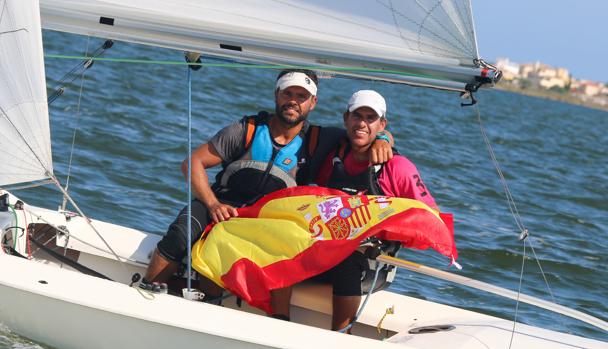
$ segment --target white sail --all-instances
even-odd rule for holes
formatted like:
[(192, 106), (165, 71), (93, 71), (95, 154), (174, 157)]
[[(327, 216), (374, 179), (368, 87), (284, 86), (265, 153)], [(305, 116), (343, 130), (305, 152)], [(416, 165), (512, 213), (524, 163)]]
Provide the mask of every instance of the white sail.
[(293, 0), (77, 0), (40, 0), (44, 28), (203, 53), (207, 55), (284, 64), (293, 64), (330, 69), (337, 73), (447, 89), (463, 90), (466, 83), (475, 83), (482, 70), (475, 61), (478, 57), (470, 0), (365, 0), (359, 1)]
[(52, 160), (45, 77), (40, 19), (38, 0), (0, 0), (0, 186), (46, 179), (52, 174)]

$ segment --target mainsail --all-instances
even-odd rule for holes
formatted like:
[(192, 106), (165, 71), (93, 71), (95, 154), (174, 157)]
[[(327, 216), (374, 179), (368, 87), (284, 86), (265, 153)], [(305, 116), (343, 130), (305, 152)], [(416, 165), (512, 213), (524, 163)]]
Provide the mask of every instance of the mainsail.
[(487, 70), (479, 65), (470, 0), (364, 0), (360, 1), (294, 0), (94, 0), (41, 0), (41, 11), (44, 28), (196, 52), (239, 60), (314, 67), (345, 75), (461, 91), (469, 84), (475, 85), (487, 77)]
[(57, 0), (16, 0), (0, 0), (0, 162), (0, 186), (39, 180), (52, 176), (52, 162), (40, 25), (40, 18), (45, 28), (201, 53), (205, 55), (241, 61), (303, 66), (344, 75), (460, 91), (475, 89), (482, 83), (493, 83), (493, 73), (480, 64), (475, 35), (470, 0), (365, 0), (357, 1), (292, 0)]
[(52, 160), (45, 77), (42, 40), (38, 0), (0, 0), (0, 186), (46, 179), (52, 175)]

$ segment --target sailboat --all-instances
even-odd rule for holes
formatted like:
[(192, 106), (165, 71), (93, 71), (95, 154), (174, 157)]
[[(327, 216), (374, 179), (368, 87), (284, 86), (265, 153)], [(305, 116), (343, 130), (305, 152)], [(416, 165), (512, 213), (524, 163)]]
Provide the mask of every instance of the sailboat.
[[(221, 1), (89, 0), (0, 0), (0, 187), (53, 183), (70, 201), (76, 212), (35, 207), (24, 202), (10, 190), (0, 189), (0, 233), (2, 242), (0, 288), (0, 322), (18, 334), (56, 348), (156, 348), (198, 346), (207, 347), (262, 348), (346, 347), (353, 348), (554, 348), (607, 348), (608, 343), (522, 324), (499, 318), (382, 290), (372, 294), (349, 335), (328, 331), (331, 314), (330, 292), (325, 284), (299, 284), (292, 297), (291, 322), (272, 319), (230, 295), (221, 307), (162, 293), (148, 293), (134, 286), (133, 274), (143, 274), (160, 236), (86, 217), (54, 175), (44, 68), (41, 28), (151, 45), (255, 64), (302, 66), (338, 75), (456, 91), (472, 100), (477, 89), (494, 84), (500, 74), (478, 56), (470, 1), (376, 1), (353, 5), (349, 2), (277, 0)], [(606, 322), (572, 310), (569, 314), (607, 330)], [(424, 266), (401, 262), (401, 266), (438, 275)], [(481, 283), (454, 277), (454, 281), (489, 289)], [(544, 307), (568, 311), (530, 299)]]

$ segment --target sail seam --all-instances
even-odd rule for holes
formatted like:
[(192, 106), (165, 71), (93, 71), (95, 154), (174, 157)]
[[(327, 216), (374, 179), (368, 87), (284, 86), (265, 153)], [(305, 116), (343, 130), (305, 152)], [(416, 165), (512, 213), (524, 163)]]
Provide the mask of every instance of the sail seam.
[[(399, 35), (395, 35), (395, 33), (379, 30), (378, 28), (366, 25), (361, 25), (361, 23), (345, 20), (341, 18), (316, 11), (279, 0), (271, 0), (285, 5), (316, 14), (346, 23), (358, 25), (360, 27), (367, 28), (376, 32), (381, 33), (395, 37), (399, 37), (403, 40), (409, 40), (416, 44), (416, 39), (412, 39)], [(436, 50), (446, 52), (447, 54), (444, 53), (432, 52), (438, 56), (449, 58), (456, 58), (453, 52), (432, 44), (428, 43), (425, 45), (432, 47)], [(378, 43), (373, 41), (363, 40), (360, 38), (341, 35), (339, 37), (346, 39), (355, 40), (359, 42), (364, 42), (375, 45)], [(319, 30), (313, 30), (310, 28), (295, 27), (295, 28), (308, 30), (322, 34), (327, 34), (326, 32)], [(400, 14), (403, 17), (409, 20), (414, 24), (419, 25), (418, 23)], [(423, 52), (411, 47), (408, 43), (408, 48), (414, 51)], [(280, 25), (285, 25), (277, 22), (266, 21), (269, 23)], [(375, 1), (390, 9), (387, 5), (378, 0)], [(432, 34), (436, 36), (440, 39), (443, 39), (438, 35), (428, 30)], [(255, 19), (254, 17), (244, 16), (240, 17)], [(444, 39), (448, 44), (450, 42)], [(455, 45), (454, 47), (458, 49)]]
[[(13, 127), (18, 134), (21, 135), (19, 131), (12, 121), (8, 115), (7, 111), (3, 109), (1, 109), (2, 113), (9, 122)], [(20, 158), (16, 156), (14, 157), (19, 160), (22, 162), (26, 158), (30, 158), (28, 155), (29, 153), (21, 148), (19, 147), (15, 147), (15, 150), (18, 150), (26, 157), (24, 158)], [(12, 110), (21, 106), (22, 105), (28, 105), (32, 103), (26, 102), (21, 102), (23, 103), (18, 103), (14, 105), (9, 109), (7, 110)], [(5, 136), (5, 139), (11, 139), (4, 133), (3, 132), (3, 136)], [(41, 149), (39, 144), (36, 144), (37, 148), (37, 149)], [(26, 144), (25, 138), (21, 138)], [(45, 159), (49, 159), (48, 155)], [(33, 137), (31, 138), (35, 138), (37, 137)], [(36, 164), (35, 161), (34, 164)], [(35, 167), (35, 165), (32, 166)]]
[(424, 24), (429, 18), (434, 20), (436, 22), (445, 30), (449, 33), (449, 32), (433, 15), (433, 13), (437, 7), (441, 4), (443, 0), (440, 0), (429, 10), (420, 4), (418, 0), (416, 0), (416, 4), (418, 4), (423, 10), (427, 12), (427, 16), (423, 19), (420, 25), (418, 33), (418, 37), (419, 49), (421, 41), (422, 42), (421, 38), (421, 34), (422, 30), (426, 30), (435, 36), (441, 39), (450, 45), (458, 50), (462, 53), (463, 47), (466, 52), (466, 46), (457, 38), (455, 38), (457, 42), (462, 46), (460, 47), (456, 46), (455, 44), (436, 34), (426, 27)]
[[(402, 37), (402, 39), (411, 41), (419, 47), (412, 50), (423, 53), (432, 53), (439, 56), (443, 57), (456, 58), (462, 58), (462, 55), (456, 56), (455, 57), (454, 52), (447, 49), (428, 42), (423, 45), (432, 48), (437, 51), (429, 52), (426, 52), (420, 48), (420, 40), (412, 38)], [(458, 50), (458, 52), (462, 52), (461, 48), (460, 48), (447, 40), (436, 33), (427, 28), (422, 28), (426, 31), (441, 41), (442, 41)], [(394, 13), (398, 15), (404, 19), (421, 28), (423, 27), (423, 25), (410, 18), (401, 12), (394, 9)], [(393, 11), (392, 7), (378, 0), (376, 1), (390, 10)], [(446, 52), (448, 54), (443, 54), (438, 51)]]
[[(10, 148), (16, 152), (20, 152), (23, 157), (17, 156), (20, 154), (13, 154), (13, 152), (8, 152), (3, 149), (2, 153), (10, 156), (17, 160), (18, 163), (31, 165), (30, 169), (40, 169), (35, 161), (33, 162), (28, 162), (32, 159), (30, 153), (20, 147), (16, 146), (14, 142), (8, 142), (13, 144), (14, 146)], [(15, 163), (10, 166), (13, 168), (17, 168), (26, 169), (23, 167), (18, 167)], [(6, 134), (2, 132), (2, 136), (7, 140), (11, 139), (10, 137), (6, 136)], [(5, 149), (9, 148), (7, 146)]]
[[(6, 154), (20, 161), (17, 162), (24, 164), (23, 163), (32, 165), (31, 166), (31, 168), (37, 168), (39, 169), (36, 162), (27, 162), (32, 159), (31, 158), (28, 152), (19, 147), (15, 146), (13, 150), (20, 152), (23, 157), (20, 157), (16, 154), (4, 150), (3, 149), (2, 154)], [(13, 168), (15, 167), (24, 169), (26, 168), (20, 167), (19, 167), (15, 164), (14, 164), (10, 166)], [(6, 139), (11, 139), (5, 135), (7, 134), (2, 133), (2, 136)], [(11, 143), (10, 141), (9, 144)]]
[[(46, 172), (53, 173), (46, 165), (50, 165), (43, 162), (28, 142), (19, 128), (17, 128), (4, 109), (0, 108), (7, 119), (19, 135)], [(39, 119), (31, 120), (27, 118), (23, 118), (23, 122), (26, 126), (26, 130), (32, 130), (36, 129), (43, 130), (48, 130), (48, 127), (42, 127)], [(23, 50), (24, 40), (17, 40), (15, 44), (18, 52), (18, 56), (24, 61), (24, 48)], [(36, 149), (44, 149), (39, 142), (38, 137), (32, 137), (31, 141)], [(34, 101), (34, 92), (30, 83), (25, 84), (31, 100)], [(29, 69), (24, 69), (25, 81), (32, 81)], [(15, 100), (20, 100), (14, 96), (15, 90), (10, 88), (11, 97)], [(30, 121), (34, 121), (39, 128), (32, 128)], [(34, 35), (34, 39), (38, 44), (37, 35)], [(9, 13), (8, 8), (2, 12), (4, 13)], [(9, 26), (13, 26), (16, 24), (11, 21)], [(46, 160), (50, 159), (46, 153)], [(27, 31), (28, 36), (31, 35), (29, 31)], [(25, 40), (25, 42), (30, 42), (30, 40)], [(18, 103), (21, 104), (28, 104), (26, 103)], [(14, 86), (18, 85), (16, 82)], [(37, 108), (36, 103), (35, 104), (35, 108)], [(6, 2), (4, 4), (6, 7)]]
[(1, 106), (0, 105), (0, 110), (5, 116), (9, 122), (17, 132), (22, 139), (23, 141), (30, 150), (34, 156), (38, 161), (44, 170), (47, 172), (48, 176), (52, 176), (52, 172), (48, 170), (46, 166), (38, 156), (31, 146), (27, 141), (19, 130), (14, 124), (5, 112)]
[[(396, 12), (393, 6), (392, 1), (389, 0), (390, 7), (389, 8), (396, 28), (399, 33), (399, 35), (406, 44), (407, 44), (408, 48), (413, 49), (411, 50), (415, 50), (417, 49), (411, 46), (409, 41), (414, 41), (410, 39), (405, 37), (400, 27), (397, 19)], [(378, 2), (382, 4), (381, 1), (376, 1)]]
[[(364, 27), (377, 32), (397, 37), (394, 33), (382, 30), (380, 30), (376, 27), (371, 26), (367, 25), (362, 25), (358, 22), (345, 20), (345, 19), (340, 17), (328, 15), (328, 14), (317, 11), (312, 10), (312, 9), (300, 6), (280, 0), (271, 0), (273, 1), (291, 7), (299, 9), (305, 11), (323, 16), (329, 18), (342, 22), (356, 25), (360, 27)], [(320, 31), (314, 31), (319, 33), (326, 34), (325, 32), (318, 30)], [(346, 36), (342, 36), (350, 39), (359, 39), (357, 38), (353, 38)], [(273, 22), (268, 22), (270, 23), (279, 24), (283, 25), (281, 23)], [(256, 19), (248, 16), (242, 16), (244, 17), (251, 18)], [(309, 30), (311, 28), (304, 28)], [(303, 29), (299, 27), (298, 27), (298, 28)]]
[[(468, 16), (463, 15), (462, 9), (460, 5), (462, 3), (460, 2), (455, 2), (455, 7), (458, 12), (459, 16), (459, 18), (464, 19), (463, 24), (465, 27), (466, 31), (467, 32), (462, 34), (464, 35), (470, 38), (470, 37), (473, 33), (473, 28), (471, 22), (471, 18)], [(471, 51), (476, 51), (474, 47), (472, 47), (471, 46)], [(474, 42), (473, 45), (474, 46)]]
[[(473, 50), (470, 42), (466, 42), (461, 41), (462, 37), (466, 38), (466, 36), (459, 28), (454, 21), (449, 22), (456, 31), (461, 34), (461, 37), (454, 35), (453, 31), (449, 30), (445, 27), (443, 22), (438, 20), (438, 19), (433, 17), (434, 20), (441, 26), (456, 40), (461, 43), (463, 47), (468, 54), (472, 54)], [(441, 10), (450, 18), (452, 17), (444, 7), (444, 1), (441, 1), (440, 6)]]
[(3, 1), (2, 12), (0, 12), (0, 23), (1, 25), (2, 21), (4, 14), (6, 6), (8, 0)]
[[(19, 57), (24, 61), (23, 42), (24, 41), (18, 40), (16, 42), (16, 46), (19, 53)], [(29, 118), (24, 117), (23, 120), (26, 125), (26, 130), (35, 130), (30, 123)], [(34, 100), (34, 92), (32, 88), (31, 84), (27, 83), (26, 86), (32, 101)], [(43, 149), (38, 142), (37, 137), (33, 137), (32, 141), (35, 145), (36, 149)], [(29, 73), (29, 69), (24, 69), (24, 74), (25, 72), (26, 77), (25, 81), (32, 81), (31, 77)], [(37, 154), (34, 151), (27, 142), (25, 138), (20, 134), (22, 133), (18, 131), (21, 136), (24, 140), (34, 155), (38, 158)], [(9, 118), (9, 121), (17, 131), (17, 128)], [(48, 171), (45, 165), (43, 170)], [(11, 89), (11, 93), (16, 90)], [(42, 160), (38, 159), (41, 163), (42, 165)], [(4, 115), (8, 118), (8, 114)], [(17, 87), (17, 84), (13, 85)], [(17, 98), (14, 99), (17, 100)]]

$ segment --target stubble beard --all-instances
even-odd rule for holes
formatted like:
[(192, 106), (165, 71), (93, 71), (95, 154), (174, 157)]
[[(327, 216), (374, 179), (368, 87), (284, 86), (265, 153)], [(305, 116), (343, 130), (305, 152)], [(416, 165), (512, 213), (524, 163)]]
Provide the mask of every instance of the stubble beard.
[(290, 128), (294, 127), (299, 125), (307, 119), (307, 117), (308, 113), (304, 113), (300, 114), (298, 118), (294, 119), (291, 119), (287, 117), (283, 114), (283, 109), (281, 106), (277, 105), (275, 107), (275, 114), (281, 121), (283, 123), (289, 127)]

